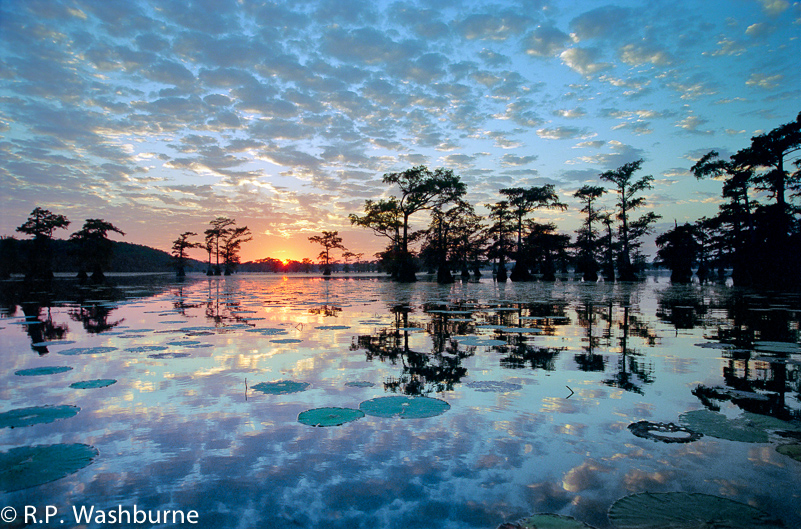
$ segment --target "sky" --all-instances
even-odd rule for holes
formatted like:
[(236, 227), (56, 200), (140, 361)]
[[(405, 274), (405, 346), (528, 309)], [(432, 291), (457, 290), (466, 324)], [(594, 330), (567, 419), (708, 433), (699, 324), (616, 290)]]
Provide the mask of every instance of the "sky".
[[(369, 259), (387, 243), (366, 230), (351, 226), (347, 215), (362, 213), (365, 200), (387, 197), (398, 192), (382, 182), (382, 175), (422, 165), (452, 169), (468, 187), (467, 199), (485, 214), (485, 205), (500, 201), (499, 188), (554, 185), (568, 211), (536, 213), (537, 221), (555, 222), (560, 232), (574, 234), (582, 218), (573, 193), (584, 184), (601, 185), (598, 174), (643, 158), (640, 176), (654, 175), (645, 210), (662, 215), (655, 233), (717, 213), (721, 182), (696, 180), (688, 170), (699, 157), (715, 148), (724, 158), (749, 145), (751, 137), (794, 120), (801, 108), (801, 3), (783, 0), (667, 1), (382, 1), (343, 0), (268, 2), (241, 0), (160, 1), (114, 0), (1, 0), (0, 19), (0, 235), (25, 237), (14, 231), (37, 206), (68, 217), (72, 224), (54, 235), (64, 239), (88, 218), (103, 218), (126, 233), (112, 238), (166, 250), (183, 231), (203, 233), (213, 218), (226, 216), (251, 229), (254, 239), (242, 246), (241, 260), (315, 258), (320, 249), (308, 237), (336, 229), (348, 249)], [(411, 218), (417, 229), (428, 224), (425, 213)], [(607, 193), (601, 204), (612, 209), (615, 196)]]

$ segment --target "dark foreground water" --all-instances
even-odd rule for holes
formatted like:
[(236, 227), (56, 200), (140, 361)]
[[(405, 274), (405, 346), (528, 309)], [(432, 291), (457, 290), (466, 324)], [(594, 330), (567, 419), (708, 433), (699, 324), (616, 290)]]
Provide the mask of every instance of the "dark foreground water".
[[(799, 297), (788, 294), (754, 294), (720, 286), (673, 287), (664, 277), (633, 285), (470, 282), (446, 286), (423, 282), (404, 286), (376, 278), (322, 280), (306, 276), (244, 275), (227, 278), (194, 278), (181, 285), (146, 283), (99, 290), (68, 288), (49, 293), (6, 294), (0, 321), (0, 414), (20, 410), (30, 424), (0, 427), (3, 489), (26, 488), (0, 494), (0, 507), (11, 506), (18, 515), (9, 527), (23, 526), (25, 509), (37, 508), (36, 520), (60, 527), (102, 527), (121, 511), (197, 511), (194, 525), (187, 520), (181, 527), (491, 528), (537, 512), (562, 513), (600, 528), (611, 527), (606, 512), (617, 499), (639, 492), (697, 492), (742, 502), (773, 514), (790, 527), (801, 527), (801, 463), (776, 451), (779, 446), (799, 442)], [(19, 447), (89, 445), (91, 463), (57, 480), (34, 466), (35, 455), (11, 462)], [(76, 523), (73, 508), (95, 508), (93, 523)], [(57, 452), (46, 456), (49, 468), (63, 463)], [(635, 436), (629, 426), (640, 421), (645, 437)], [(56, 408), (69, 411), (55, 421), (47, 414)], [(416, 398), (372, 400), (401, 394)]]

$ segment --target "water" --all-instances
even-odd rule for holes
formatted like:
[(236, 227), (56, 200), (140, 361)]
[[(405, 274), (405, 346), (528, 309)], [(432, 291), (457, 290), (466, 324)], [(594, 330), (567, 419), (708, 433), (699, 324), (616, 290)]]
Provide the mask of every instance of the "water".
[[(681, 413), (713, 407), (726, 419), (744, 417), (744, 408), (789, 419), (800, 411), (798, 374), (799, 298), (791, 294), (758, 295), (719, 286), (673, 287), (661, 276), (636, 285), (589, 285), (576, 282), (496, 284), (489, 280), (443, 286), (425, 282), (402, 286), (377, 278), (323, 280), (307, 276), (243, 275), (226, 278), (195, 278), (182, 285), (132, 284), (120, 288), (6, 296), (0, 327), (2, 412), (24, 407), (67, 404), (81, 407), (78, 415), (49, 423), (1, 430), (0, 448), (85, 442), (100, 453), (90, 465), (56, 481), (0, 495), (1, 506), (55, 508), (51, 526), (75, 526), (72, 507), (197, 511), (197, 527), (493, 528), (536, 512), (562, 513), (598, 527), (610, 527), (606, 512), (617, 499), (638, 492), (694, 491), (747, 503), (781, 518), (789, 528), (801, 526), (801, 464), (775, 451), (778, 445), (794, 442), (776, 432), (797, 428), (797, 423), (773, 425), (762, 442), (740, 442), (706, 435), (693, 443), (665, 442), (634, 436), (628, 425), (641, 421), (679, 424)], [(408, 394), (440, 399), (451, 407), (430, 418), (365, 417), (339, 426), (314, 427), (298, 422), (300, 412), (323, 407), (354, 408), (375, 397)], [(308, 383), (304, 391), (280, 394), (260, 393), (254, 385), (279, 381)], [(69, 366), (71, 371), (37, 376), (14, 375), (21, 369)], [(113, 378), (117, 383), (92, 389), (73, 389), (74, 382)], [(687, 438), (683, 431), (663, 431), (662, 438)], [(695, 396), (699, 384), (715, 390)], [(731, 398), (760, 393), (762, 400)], [(724, 395), (724, 388), (748, 392)]]

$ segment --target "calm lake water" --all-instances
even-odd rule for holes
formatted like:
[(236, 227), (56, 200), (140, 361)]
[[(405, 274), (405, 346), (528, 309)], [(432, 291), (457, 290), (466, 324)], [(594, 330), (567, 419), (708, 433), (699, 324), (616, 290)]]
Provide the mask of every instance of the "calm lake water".
[[(225, 278), (191, 278), (181, 285), (150, 281), (112, 289), (71, 289), (6, 297), (0, 318), (1, 412), (36, 406), (79, 406), (77, 415), (50, 422), (0, 430), (0, 451), (23, 446), (83, 442), (99, 451), (92, 464), (55, 481), (0, 495), (0, 507), (57, 507), (51, 526), (73, 527), (72, 507), (197, 510), (199, 523), (190, 527), (491, 528), (540, 511), (569, 515), (601, 529), (610, 526), (606, 512), (617, 499), (633, 493), (677, 491), (705, 493), (747, 503), (780, 517), (788, 527), (801, 527), (801, 463), (776, 451), (778, 445), (800, 441), (788, 437), (799, 422), (770, 422), (762, 439), (732, 440), (712, 429), (695, 442), (663, 442), (688, 435), (684, 430), (663, 433), (660, 440), (634, 435), (628, 426), (639, 421), (688, 425), (686, 413), (706, 409), (719, 423), (740, 424), (755, 412), (787, 420), (799, 415), (799, 297), (791, 294), (756, 294), (721, 286), (671, 286), (665, 277), (652, 276), (642, 284), (494, 283), (491, 278), (445, 286), (423, 281), (404, 286), (377, 277), (321, 279), (313, 276), (242, 275)], [(400, 411), (426, 404), (422, 418), (368, 414), (339, 426), (315, 427), (298, 421), (300, 413), (319, 408), (359, 408), (366, 400), (412, 394)], [(70, 384), (101, 379), (117, 381), (105, 387), (77, 389)], [(64, 366), (71, 370), (39, 375), (26, 369)]]

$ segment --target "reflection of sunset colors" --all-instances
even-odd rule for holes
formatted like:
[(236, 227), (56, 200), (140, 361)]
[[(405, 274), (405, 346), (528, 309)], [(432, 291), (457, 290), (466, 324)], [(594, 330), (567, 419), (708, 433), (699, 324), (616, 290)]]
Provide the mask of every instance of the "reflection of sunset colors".
[[(242, 526), (287, 527), (491, 527), (538, 512), (558, 512), (604, 528), (608, 507), (625, 495), (641, 492), (687, 491), (723, 496), (779, 515), (791, 526), (801, 523), (801, 512), (793, 498), (801, 483), (795, 462), (775, 450), (776, 442), (752, 444), (707, 437), (680, 446), (632, 436), (627, 426), (636, 421), (675, 422), (685, 412), (705, 407), (692, 391), (701, 380), (709, 386), (725, 386), (731, 362), (720, 349), (695, 347), (727, 324), (728, 289), (706, 287), (707, 309), (717, 315), (704, 326), (680, 330), (656, 314), (666, 299), (676, 299), (683, 290), (661, 283), (622, 284), (462, 282), (445, 287), (423, 282), (404, 286), (375, 278), (323, 280), (306, 276), (270, 274), (194, 280), (133, 295), (109, 287), (102, 298), (83, 299), (81, 306), (104, 304), (107, 322), (121, 322), (99, 334), (79, 322), (75, 293), (59, 292), (61, 299), (75, 302), (11, 310), (0, 319), (0, 348), (13, 353), (2, 357), (4, 380), (0, 390), (6, 409), (61, 404), (80, 406), (78, 415), (47, 424), (3, 430), (2, 450), (33, 444), (88, 443), (101, 454), (86, 468), (50, 484), (5, 495), (8, 504), (54, 504), (65, 513), (73, 503), (106, 507), (111, 500), (148, 509), (197, 509), (201, 524), (225, 529)], [(364, 415), (340, 426), (314, 427), (298, 421), (300, 414), (318, 408), (358, 408), (370, 399), (403, 394), (438, 398), (450, 406), (424, 419)], [(69, 329), (48, 341), (45, 354), (19, 322), (31, 312)], [(758, 310), (742, 324), (774, 342), (786, 342), (797, 333), (797, 316), (790, 316), (782, 327), (769, 327)], [(797, 393), (797, 378), (781, 375), (774, 363), (737, 383), (785, 380), (788, 395)], [(303, 391), (271, 395), (254, 389), (258, 383), (303, 382)], [(13, 372), (44, 365), (70, 366), (72, 371), (39, 377), (17, 377)], [(68, 387), (77, 380), (113, 379), (118, 383), (103, 388), (78, 390)], [(743, 412), (737, 403), (717, 400), (723, 413), (733, 416)], [(157, 353), (188, 353), (188, 357), (153, 357), (144, 347), (167, 347)], [(96, 347), (96, 354), (59, 355), (60, 350)], [(508, 331), (525, 327), (551, 327), (550, 334)], [(788, 397), (785, 411), (798, 413), (797, 403)], [(797, 301), (782, 301), (798, 314)], [(592, 311), (579, 299), (594, 298)]]

